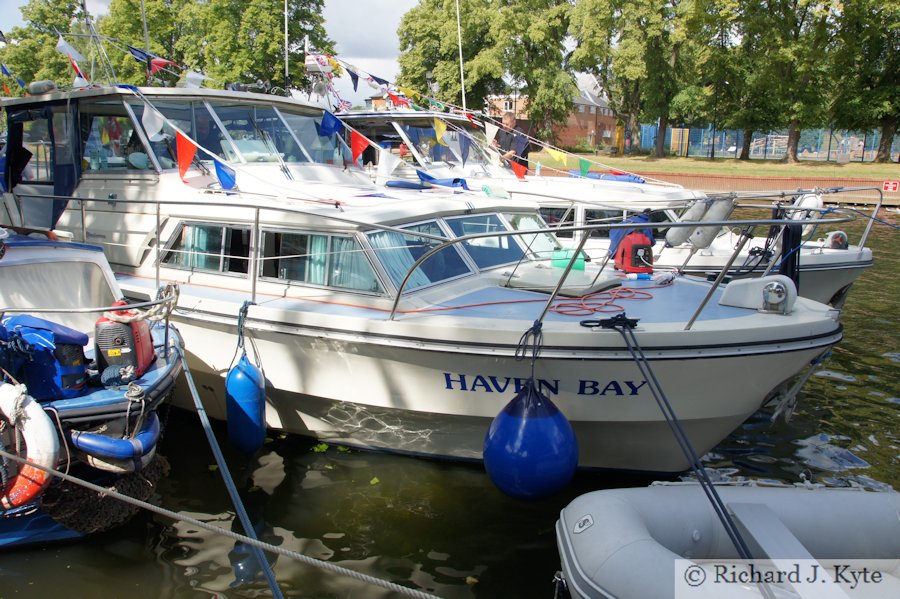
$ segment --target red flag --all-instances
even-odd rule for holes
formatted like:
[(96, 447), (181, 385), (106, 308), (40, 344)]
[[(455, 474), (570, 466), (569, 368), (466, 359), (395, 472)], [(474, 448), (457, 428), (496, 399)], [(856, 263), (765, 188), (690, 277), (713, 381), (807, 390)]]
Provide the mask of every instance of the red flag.
[(87, 81), (82, 72), (78, 66), (76, 61), (75, 60), (72, 56), (69, 56), (70, 60), (70, 63), (77, 77), (78, 77)]
[(179, 131), (176, 131), (176, 147), (179, 170), (180, 175), (183, 181), (185, 175), (193, 160), (197, 150), (197, 146)]
[(358, 158), (369, 145), (369, 140), (358, 132), (354, 130), (351, 133), (351, 139), (352, 161), (355, 164)]
[(178, 66), (175, 62), (170, 60), (158, 57), (155, 57), (150, 60), (150, 69), (151, 73), (155, 73), (163, 68), (168, 65), (173, 65)]
[(11, 93), (9, 88), (5, 82), (3, 84), (4, 93), (5, 92), (7, 96), (11, 96)]
[(465, 117), (471, 122), (473, 126), (477, 128), (478, 124), (474, 119), (471, 113), (467, 112), (465, 112)]
[(388, 91), (387, 93), (390, 98), (392, 102), (396, 106), (409, 106), (410, 103), (408, 99), (404, 98), (400, 98), (400, 97)]
[(629, 174), (625, 172), (617, 169), (610, 169), (610, 173), (613, 175), (622, 176), (620, 175), (625, 175)]
[(516, 162), (512, 161), (510, 165), (516, 176), (520, 179), (524, 179), (524, 177), (527, 172), (527, 166), (520, 164)]

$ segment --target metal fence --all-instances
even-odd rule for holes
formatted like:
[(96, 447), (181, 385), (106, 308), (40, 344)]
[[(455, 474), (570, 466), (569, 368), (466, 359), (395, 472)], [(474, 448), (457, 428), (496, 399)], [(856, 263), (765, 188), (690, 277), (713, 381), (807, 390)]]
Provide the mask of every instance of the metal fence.
[[(830, 128), (802, 130), (798, 146), (798, 160), (846, 162), (869, 162), (874, 161), (881, 138), (881, 130), (871, 131), (838, 130)], [(667, 128), (664, 148), (669, 154), (677, 156), (731, 158), (739, 158), (745, 132), (731, 129), (721, 130), (708, 126), (704, 128)], [(787, 130), (763, 132), (753, 131), (750, 146), (750, 159), (780, 159), (785, 156), (787, 145)], [(653, 151), (656, 143), (658, 130), (656, 125), (642, 125), (640, 148), (644, 151)], [(895, 135), (892, 143), (891, 160), (900, 160), (900, 135)]]

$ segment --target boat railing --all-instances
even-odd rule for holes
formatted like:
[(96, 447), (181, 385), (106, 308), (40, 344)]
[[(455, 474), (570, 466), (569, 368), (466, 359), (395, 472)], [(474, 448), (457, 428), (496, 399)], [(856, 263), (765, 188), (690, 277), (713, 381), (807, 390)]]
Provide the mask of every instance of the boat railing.
[[(250, 210), (252, 217), (249, 254), (238, 258), (249, 260), (248, 277), (250, 281), (251, 301), (256, 301), (259, 264), (265, 258), (260, 255), (261, 225), (261, 213), (299, 214), (350, 225), (369, 231), (386, 231), (413, 236), (436, 243), (433, 247), (423, 253), (407, 270), (393, 297), (393, 303), (389, 318), (394, 319), (413, 272), (430, 257), (453, 246), (476, 240), (509, 237), (525, 237), (563, 232), (585, 232), (577, 250), (571, 253), (542, 314), (546, 314), (565, 282), (592, 231), (601, 230), (632, 230), (638, 228), (656, 229), (678, 227), (738, 227), (749, 232), (758, 226), (781, 226), (785, 224), (784, 219), (734, 219), (699, 221), (633, 223), (608, 223), (510, 230), (468, 234), (456, 237), (447, 237), (412, 231), (405, 228), (359, 220), (348, 215), (339, 204), (318, 202), (317, 211), (271, 201), (279, 197), (258, 193), (222, 194), (217, 207)], [(155, 250), (155, 279), (157, 288), (161, 285), (161, 260), (164, 242), (161, 238), (163, 224), (162, 211), (164, 206), (210, 206), (209, 200), (171, 200), (76, 198), (41, 195), (36, 197), (59, 199), (80, 202), (82, 240), (88, 239), (86, 203), (149, 205), (155, 207), (155, 230), (148, 242)], [(805, 209), (811, 212), (819, 212), (820, 218), (806, 218), (790, 221), (790, 224), (806, 225), (835, 224), (854, 220), (856, 215), (821, 209)], [(718, 278), (711, 287), (707, 300), (721, 283), (725, 275)], [(608, 257), (598, 270), (595, 281), (602, 275), (608, 261)], [(536, 256), (529, 248), (520, 261)], [(334, 212), (324, 212), (321, 207), (333, 205)], [(729, 264), (733, 263), (739, 253), (739, 249), (732, 254)], [(530, 243), (524, 242), (525, 246), (530, 248)]]

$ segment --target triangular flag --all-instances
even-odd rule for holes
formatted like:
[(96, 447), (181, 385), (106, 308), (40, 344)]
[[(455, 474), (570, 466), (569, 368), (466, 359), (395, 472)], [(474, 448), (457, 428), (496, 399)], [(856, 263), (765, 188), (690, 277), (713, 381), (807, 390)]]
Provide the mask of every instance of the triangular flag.
[(351, 79), (354, 92), (357, 92), (359, 77), (357, 73), (352, 70), (348, 68), (347, 71)]
[(429, 100), (429, 104), (434, 107), (439, 111), (444, 111), (446, 107), (445, 106), (445, 105), (437, 101), (433, 100)]
[(518, 163), (514, 161), (510, 161), (510, 165), (517, 178), (524, 179), (525, 175), (527, 172), (527, 166)]
[(379, 153), (377, 172), (378, 177), (388, 178), (401, 163), (403, 161), (397, 156), (391, 153), (390, 150), (382, 148)]
[(187, 88), (199, 88), (204, 80), (209, 78), (200, 73), (193, 71), (187, 71), (184, 75)]
[(442, 140), (447, 130), (447, 124), (440, 119), (436, 118), (434, 120), (434, 125), (436, 136), (437, 143), (446, 146), (448, 145)]
[(616, 169), (610, 169), (610, 173), (613, 175), (622, 176), (626, 175), (629, 173)]
[(590, 162), (583, 158), (579, 158), (579, 167), (581, 176), (586, 177), (589, 171), (590, 167)]
[(3, 89), (5, 93), (7, 96), (11, 96), (12, 95), (10, 90), (8, 86), (4, 81), (3, 84)]
[(5, 64), (1, 63), (0, 64), (0, 73), (1, 71), (3, 75), (10, 77), (12, 77), (12, 75), (8, 68)]
[(376, 90), (381, 90), (381, 86), (375, 82), (375, 80), (371, 76), (366, 78), (366, 81), (369, 86)]
[(330, 65), (331, 65), (333, 69), (339, 69), (340, 67), (339, 63), (332, 57), (331, 56), (327, 56), (327, 60)]
[(477, 128), (479, 126), (478, 122), (474, 119), (473, 115), (469, 112), (464, 112), (465, 116), (472, 124), (474, 126)]
[(492, 144), (499, 130), (499, 126), (489, 122), (485, 122), (485, 131), (487, 143)]
[(404, 87), (397, 86), (397, 90), (404, 94), (407, 98), (412, 98), (416, 95), (417, 95), (415, 91), (408, 88)]
[(318, 127), (318, 134), (322, 137), (327, 137), (343, 129), (344, 125), (337, 117), (328, 111), (324, 111), (322, 120)]
[(178, 66), (175, 62), (170, 60), (158, 57), (155, 57), (150, 60), (150, 69), (151, 73), (155, 73), (169, 65), (173, 65)]
[(546, 149), (548, 153), (555, 160), (560, 163), (564, 165), (567, 163), (567, 155), (563, 151), (548, 147)]
[(460, 132), (459, 137), (459, 145), (461, 153), (462, 165), (465, 166), (466, 161), (468, 157), (472, 141), (468, 134)]
[(234, 188), (236, 183), (236, 175), (233, 169), (217, 160), (214, 160), (214, 163), (216, 174), (222, 188), (226, 190), (230, 190)]
[(86, 59), (74, 48), (66, 42), (61, 34), (59, 34), (58, 42), (57, 43), (56, 48), (60, 53), (68, 55), (71, 58), (78, 61), (85, 61)]
[(355, 164), (358, 158), (369, 145), (369, 140), (361, 134), (354, 130), (355, 131), (351, 131), (351, 139), (352, 161)]
[(79, 67), (74, 57), (70, 56), (70, 63), (76, 75), (76, 80), (80, 79), (84, 81), (87, 86), (87, 81)]
[(184, 181), (184, 177), (192, 162), (197, 150), (197, 146), (179, 131), (176, 131), (176, 150), (180, 176)]
[(373, 75), (371, 75), (371, 79), (372, 79), (379, 84), (383, 86), (386, 86), (390, 83), (386, 80)]
[(160, 132), (161, 132), (165, 121), (163, 116), (156, 109), (145, 104), (141, 120), (146, 134), (151, 141), (158, 141)]
[(153, 55), (145, 51), (129, 45), (126, 45), (129, 51), (137, 62), (146, 63)]
[(8, 43), (6, 38), (2, 31), (0, 31), (0, 42), (4, 43)]

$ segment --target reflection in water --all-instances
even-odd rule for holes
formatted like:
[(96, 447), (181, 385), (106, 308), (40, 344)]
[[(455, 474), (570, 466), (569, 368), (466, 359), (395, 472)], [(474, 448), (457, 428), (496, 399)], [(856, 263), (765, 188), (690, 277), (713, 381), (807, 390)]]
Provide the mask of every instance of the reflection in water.
[[(552, 597), (552, 578), (559, 565), (553, 527), (560, 510), (579, 494), (600, 488), (647, 485), (652, 479), (602, 473), (578, 473), (570, 486), (555, 496), (531, 503), (506, 498), (492, 486), (482, 467), (329, 448), (323, 452), (312, 440), (285, 436), (271, 439), (255, 459), (247, 461), (234, 451), (226, 456), (260, 536), (271, 543), (323, 560), (444, 597)], [(804, 479), (832, 486), (859, 485), (876, 491), (900, 487), (900, 389), (896, 373), (900, 355), (898, 311), (900, 259), (893, 250), (891, 231), (874, 228), (875, 266), (853, 287), (844, 312), (845, 337), (819, 372), (805, 386), (792, 420), (770, 422), (772, 408), (759, 411), (703, 459), (716, 480), (749, 478), (772, 483), (795, 483)], [(45, 597), (66, 594), (152, 598), (269, 596), (265, 581), (258, 577), (256, 565), (233, 540), (148, 515), (119, 530), (70, 545), (5, 553), (2, 563), (4, 597)], [(158, 487), (165, 507), (211, 522), (226, 530), (239, 530), (222, 481), (193, 414), (174, 410), (160, 448), (172, 463), (172, 474)], [(287, 597), (385, 597), (396, 594), (280, 557), (272, 558), (274, 571)], [(346, 412), (342, 417), (359, 419), (363, 414)], [(221, 440), (226, 438), (224, 427), (216, 426)], [(395, 424), (383, 420), (384, 431)]]

